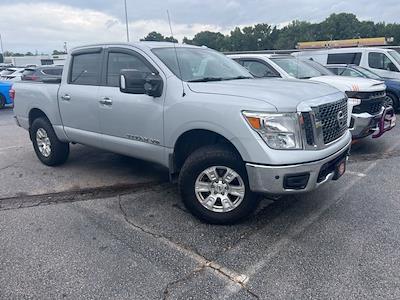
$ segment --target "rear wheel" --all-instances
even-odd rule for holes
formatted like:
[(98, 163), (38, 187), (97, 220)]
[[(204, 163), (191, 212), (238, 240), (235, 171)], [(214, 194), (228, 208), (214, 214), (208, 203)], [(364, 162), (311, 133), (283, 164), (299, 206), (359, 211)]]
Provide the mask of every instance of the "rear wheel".
[(49, 121), (43, 118), (39, 118), (34, 120), (31, 127), (31, 136), (33, 145), (37, 156), (42, 163), (49, 166), (54, 166), (62, 164), (66, 161), (69, 155), (69, 144), (61, 142), (57, 137), (52, 126)]
[(0, 93), (0, 109), (3, 109), (4, 108), (6, 103), (6, 99), (5, 99), (4, 95), (1, 95)]
[(205, 222), (215, 224), (231, 224), (243, 219), (252, 213), (258, 207), (259, 199), (250, 190), (248, 182), (247, 173), (243, 161), (236, 153), (221, 145), (204, 146), (196, 151), (184, 162), (179, 178), (179, 186), (181, 195), (184, 203), (190, 212)]

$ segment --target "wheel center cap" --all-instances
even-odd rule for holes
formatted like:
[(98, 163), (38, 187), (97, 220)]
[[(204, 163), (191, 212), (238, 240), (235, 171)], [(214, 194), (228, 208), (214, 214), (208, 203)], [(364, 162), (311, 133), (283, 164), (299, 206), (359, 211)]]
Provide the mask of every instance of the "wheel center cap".
[(226, 185), (221, 182), (219, 182), (214, 185), (215, 192), (219, 194), (223, 194), (224, 193), (226, 189)]

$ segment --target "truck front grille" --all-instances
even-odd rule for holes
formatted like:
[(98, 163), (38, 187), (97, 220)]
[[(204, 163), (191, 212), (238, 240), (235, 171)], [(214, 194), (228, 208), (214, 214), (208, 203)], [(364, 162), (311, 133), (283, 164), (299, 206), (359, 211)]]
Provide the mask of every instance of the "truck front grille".
[(312, 107), (315, 114), (316, 122), (316, 127), (322, 126), (323, 140), (325, 145), (334, 141), (340, 137), (345, 133), (348, 128), (347, 121), (348, 116), (347, 109), (348, 111), (347, 97), (332, 103), (323, 104), (317, 107)]
[(313, 124), (312, 119), (309, 112), (302, 113), (302, 114), (304, 122), (304, 128), (306, 139), (307, 144), (311, 146), (315, 144), (315, 140), (313, 128), (314, 128)]
[(386, 97), (386, 95), (385, 91), (380, 91), (378, 92), (359, 92), (355, 93), (350, 97), (356, 98), (361, 100), (361, 104), (354, 107), (353, 109), (353, 113), (368, 113), (374, 115), (379, 113), (384, 105)]

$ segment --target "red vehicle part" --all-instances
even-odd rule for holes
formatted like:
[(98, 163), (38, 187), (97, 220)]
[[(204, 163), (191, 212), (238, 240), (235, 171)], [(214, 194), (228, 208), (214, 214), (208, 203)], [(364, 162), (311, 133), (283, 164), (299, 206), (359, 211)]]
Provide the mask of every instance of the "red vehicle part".
[(372, 138), (378, 138), (384, 134), (386, 132), (394, 128), (396, 124), (396, 116), (393, 108), (391, 107), (387, 107), (382, 115), (382, 116), (378, 124), (379, 129), (373, 136), (372, 134)]

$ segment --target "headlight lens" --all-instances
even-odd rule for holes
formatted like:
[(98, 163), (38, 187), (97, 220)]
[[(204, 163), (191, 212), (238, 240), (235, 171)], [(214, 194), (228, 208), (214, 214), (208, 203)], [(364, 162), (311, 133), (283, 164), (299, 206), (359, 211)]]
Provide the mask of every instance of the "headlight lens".
[(299, 117), (296, 113), (272, 113), (250, 112), (245, 111), (243, 114), (250, 126), (256, 131), (257, 131), (270, 148), (277, 149), (302, 149), (302, 144), (301, 139)]
[(361, 99), (353, 98), (348, 98), (348, 101), (349, 105), (356, 106), (361, 104)]

